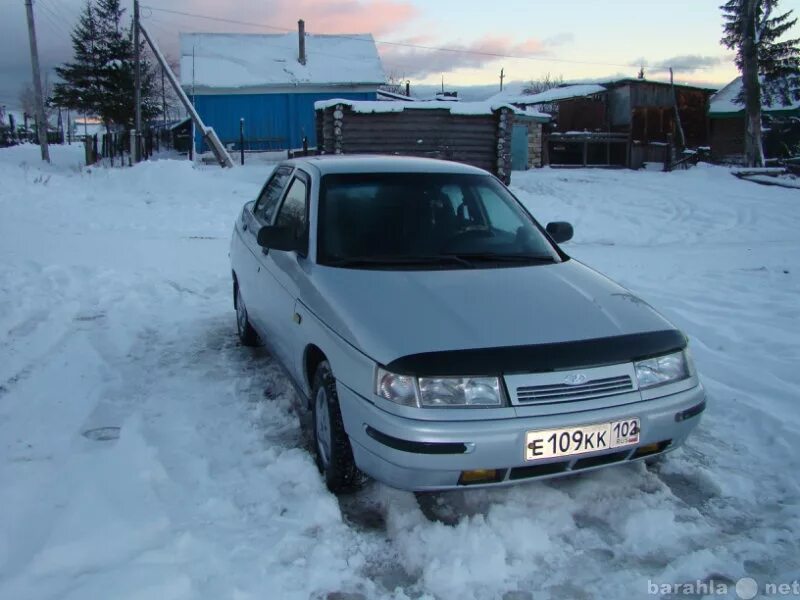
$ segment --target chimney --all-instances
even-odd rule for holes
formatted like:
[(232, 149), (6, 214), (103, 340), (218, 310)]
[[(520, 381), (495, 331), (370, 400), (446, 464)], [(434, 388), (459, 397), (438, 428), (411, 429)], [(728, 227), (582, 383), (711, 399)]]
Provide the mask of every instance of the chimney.
[(302, 65), (306, 65), (305, 35), (305, 25), (304, 20), (300, 19), (298, 22), (299, 61)]

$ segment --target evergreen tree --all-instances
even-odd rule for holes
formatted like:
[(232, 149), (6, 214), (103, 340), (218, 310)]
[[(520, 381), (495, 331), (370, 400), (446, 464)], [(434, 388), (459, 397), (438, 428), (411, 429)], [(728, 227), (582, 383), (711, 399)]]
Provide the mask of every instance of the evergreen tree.
[[(120, 7), (120, 0), (97, 0), (97, 12), (99, 17), (102, 45), (106, 60), (103, 70), (103, 76), (106, 92), (101, 99), (98, 112), (103, 120), (127, 127), (132, 127), (135, 119), (135, 67), (133, 31), (132, 24), (126, 28), (123, 22), (124, 9)], [(140, 59), (142, 118), (145, 123), (161, 113), (156, 91), (154, 70), (146, 55), (145, 42), (141, 40)]]
[(749, 166), (763, 166), (764, 162), (761, 135), (761, 106), (786, 105), (800, 98), (800, 39), (780, 40), (796, 24), (797, 18), (792, 19), (793, 10), (774, 17), (779, 0), (729, 0), (721, 7), (725, 21), (722, 43), (736, 52), (736, 63), (742, 74), (743, 87), (738, 100), (745, 105), (746, 115), (746, 161)]
[(100, 77), (100, 70), (102, 59), (99, 42), (100, 38), (96, 16), (92, 1), (88, 0), (71, 36), (73, 49), (73, 61), (55, 69), (62, 82), (55, 84), (51, 100), (53, 104), (84, 113), (96, 113), (102, 93), (102, 85)]
[[(73, 34), (74, 62), (66, 64), (57, 71), (64, 82), (57, 87), (52, 101), (59, 105), (95, 114), (102, 120), (108, 129), (114, 126), (129, 128), (133, 126), (135, 117), (135, 64), (132, 25), (124, 23), (124, 12), (120, 0), (89, 0), (82, 16)], [(142, 40), (140, 68), (142, 88), (142, 117), (145, 123), (160, 113), (153, 68), (145, 53), (145, 42)]]

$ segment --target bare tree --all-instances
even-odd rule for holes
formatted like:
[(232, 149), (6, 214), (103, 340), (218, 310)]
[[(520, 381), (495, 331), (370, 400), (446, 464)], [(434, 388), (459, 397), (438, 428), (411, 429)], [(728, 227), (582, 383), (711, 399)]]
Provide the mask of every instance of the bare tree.
[(523, 94), (537, 94), (561, 86), (564, 82), (563, 75), (551, 75), (549, 72), (536, 80), (531, 80), (527, 86), (523, 90)]
[[(35, 119), (36, 111), (35, 95), (31, 82), (23, 85), (18, 95), (18, 100), (22, 109), (31, 119)], [(49, 124), (55, 111), (48, 101), (52, 93), (52, 86), (47, 75), (45, 75), (43, 85), (43, 96), (45, 104), (45, 116)]]

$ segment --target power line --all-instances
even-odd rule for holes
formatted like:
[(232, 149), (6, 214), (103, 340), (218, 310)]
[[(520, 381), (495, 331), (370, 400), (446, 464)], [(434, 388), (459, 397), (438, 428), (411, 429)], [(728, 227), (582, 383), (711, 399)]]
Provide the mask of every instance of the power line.
[(164, 9), (142, 4), (140, 8), (145, 8), (149, 10), (172, 14), (197, 18), (220, 22), (247, 26), (252, 27), (270, 29), (283, 32), (293, 32), (293, 29), (279, 27), (229, 19), (194, 13)]
[(60, 34), (70, 34), (61, 23), (61, 17), (55, 14), (48, 5), (41, 1), (37, 5), (43, 11), (40, 13), (53, 31)]
[(49, 12), (58, 20), (61, 25), (62, 22), (66, 26), (72, 19), (72, 18), (61, 5), (57, 5), (54, 0), (39, 0), (40, 5), (48, 8)]
[[(369, 43), (435, 52), (442, 52), (458, 54), (466, 54), (499, 59), (527, 60), (532, 61), (601, 66), (623, 68), (632, 68), (633, 63), (626, 64), (572, 59), (544, 56), (519, 55), (499, 53), (442, 46), (433, 46), (404, 42), (366, 39), (362, 37), (343, 34), (336, 34), (339, 38)], [(268, 29), (285, 33), (295, 31), (294, 29), (218, 17), (196, 13), (159, 8), (148, 5), (142, 5), (143, 8), (154, 11), (224, 23), (233, 24), (262, 29)], [(673, 65), (674, 69), (697, 70), (697, 66)]]
[[(175, 27), (174, 23), (163, 21), (151, 17), (146, 17), (151, 24), (163, 35), (169, 36), (173, 34), (175, 30), (168, 30), (167, 26)], [(306, 49), (306, 55), (316, 55), (337, 58), (350, 61), (355, 60), (352, 55), (344, 56), (346, 55), (333, 54), (326, 51), (317, 51)], [(296, 45), (272, 45), (271, 48), (291, 51), (296, 49)], [(253, 26), (255, 24), (240, 22), (245, 25)], [(296, 30), (286, 29), (283, 32), (293, 32)], [(360, 38), (353, 38), (362, 41), (370, 41)], [(149, 8), (141, 4), (142, 9)]]

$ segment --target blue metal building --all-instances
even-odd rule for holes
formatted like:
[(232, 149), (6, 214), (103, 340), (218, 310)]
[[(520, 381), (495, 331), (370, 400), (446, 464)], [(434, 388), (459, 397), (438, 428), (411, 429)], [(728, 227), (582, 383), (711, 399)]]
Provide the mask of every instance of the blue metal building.
[[(302, 20), (297, 34), (181, 34), (181, 83), (207, 126), (213, 127), (224, 144), (234, 149), (239, 149), (240, 120), (244, 118), (245, 150), (270, 150), (300, 148), (304, 135), (312, 147), (316, 145), (314, 102), (337, 98), (357, 100), (375, 100), (378, 87), (385, 82), (384, 71), (372, 36), (368, 34), (342, 35), (325, 35), (305, 34)], [(194, 137), (197, 152), (206, 151), (199, 133)]]

